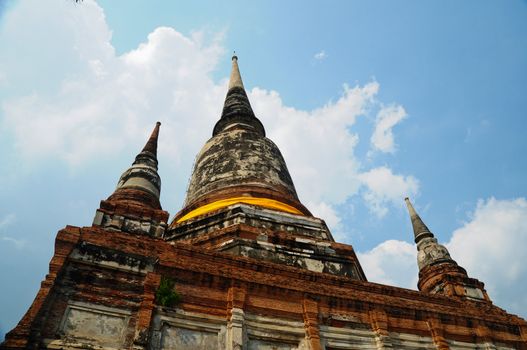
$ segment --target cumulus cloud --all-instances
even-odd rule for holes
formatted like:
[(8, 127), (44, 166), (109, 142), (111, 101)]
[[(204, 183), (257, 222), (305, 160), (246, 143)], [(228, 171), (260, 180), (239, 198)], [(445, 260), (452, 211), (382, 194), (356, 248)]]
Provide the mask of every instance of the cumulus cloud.
[(527, 200), (523, 198), (498, 200), (492, 197), (486, 200), (479, 200), (475, 209), (466, 223), (461, 227), (453, 232), (452, 238), (446, 245), (454, 259), (465, 268), (470, 276), (479, 279), (485, 283), (488, 292), (492, 300), (509, 311), (524, 314), (527, 309), (527, 297), (524, 292), (527, 278), (527, 252), (525, 248), (527, 244)]
[[(363, 190), (365, 202), (372, 211), (380, 218), (387, 213), (390, 205), (400, 206), (405, 195), (413, 196), (418, 192), (419, 183), (414, 177), (394, 174), (387, 166), (364, 171), (361, 160), (353, 153), (360, 136), (351, 130), (358, 118), (363, 116), (376, 105), (375, 97), (379, 90), (379, 82), (373, 81), (363, 86), (350, 87), (344, 84), (342, 96), (336, 101), (311, 111), (304, 111), (284, 105), (278, 92), (255, 88), (249, 94), (255, 112), (262, 120), (267, 129), (269, 137), (276, 142), (283, 154), (295, 183), (300, 199), (316, 208), (326, 208), (321, 213), (329, 216), (328, 224), (332, 230), (339, 231), (340, 220), (334, 207)], [(299, 134), (302, 137), (291, 137)]]
[(392, 106), (385, 107), (380, 110), (377, 115), (375, 128), (370, 140), (373, 148), (382, 152), (391, 153), (395, 153), (396, 147), (392, 130), (394, 126), (407, 117), (407, 114), (403, 107), (398, 105), (390, 105)]
[[(337, 101), (311, 111), (304, 111), (289, 107), (284, 105), (278, 93), (257, 88), (252, 90), (250, 96), (255, 113), (260, 116), (267, 129), (269, 137), (277, 144), (284, 156), (300, 196), (302, 200), (315, 203), (322, 201), (328, 203), (338, 203), (343, 201), (350, 195), (356, 193), (360, 185), (357, 176), (360, 166), (359, 161), (354, 155), (353, 151), (359, 139), (357, 134), (350, 132), (348, 128), (353, 125), (358, 117), (364, 114), (378, 90), (380, 85), (376, 82), (371, 82), (362, 87), (358, 86), (352, 88), (345, 86), (343, 94)], [(314, 182), (318, 186), (311, 186)]]
[(415, 245), (403, 241), (393, 240), (389, 240), (382, 243), (370, 250), (363, 253), (358, 252), (358, 257), (369, 281), (390, 285), (394, 285), (412, 289), (416, 289), (418, 278), (418, 271), (416, 259), (416, 249)]
[[(27, 23), (37, 18), (36, 23), (55, 20), (63, 25), (46, 31), (54, 43), (48, 42), (54, 49), (59, 45), (60, 59), (64, 64), (79, 67), (74, 75), (56, 68), (60, 82), (55, 89), (37, 89), (31, 93), (7, 99), (2, 105), (5, 126), (14, 132), (17, 150), (24, 156), (33, 160), (42, 159), (51, 155), (58, 157), (73, 165), (82, 164), (105, 155), (107, 151), (118, 152), (136, 139), (143, 139), (157, 119), (164, 122), (163, 130), (178, 134), (178, 138), (166, 138), (164, 144), (171, 143), (165, 150), (177, 150), (183, 153), (189, 140), (203, 141), (207, 137), (204, 126), (209, 124), (221, 107), (222, 91), (208, 76), (223, 51), (216, 40), (206, 47), (196, 39), (186, 37), (171, 28), (160, 27), (149, 35), (147, 41), (131, 52), (117, 57), (110, 42), (111, 33), (105, 22), (103, 10), (93, 2), (87, 1), (78, 6), (62, 1), (57, 1), (51, 6), (41, 6), (34, 2), (35, 10), (19, 9), (31, 13), (42, 7), (56, 7), (57, 11), (49, 13), (50, 18), (44, 19), (35, 14), (24, 17), (9, 18), (13, 28), (9, 25), (3, 35), (11, 38), (20, 27), (31, 26)], [(14, 84), (20, 76), (16, 70), (7, 69), (3, 72), (9, 84)], [(72, 38), (63, 42), (55, 41), (55, 36), (61, 37), (61, 32), (72, 32)], [(6, 53), (0, 60), (0, 67), (15, 65), (10, 63), (12, 58)], [(40, 67), (33, 68), (29, 64), (27, 68), (38, 79)], [(39, 57), (36, 47), (33, 52), (25, 52), (31, 57)], [(17, 53), (16, 49), (4, 51)]]
[(388, 211), (388, 203), (400, 207), (403, 203), (403, 198), (408, 197), (415, 197), (419, 188), (419, 181), (414, 177), (394, 174), (390, 168), (382, 166), (370, 170), (359, 175), (359, 178), (364, 184), (366, 188), (363, 192), (363, 197), (372, 212), (379, 217), (385, 216)]
[(314, 59), (319, 60), (317, 61), (321, 61), (327, 58), (328, 56), (325, 51), (326, 50), (322, 50), (318, 52), (314, 55)]

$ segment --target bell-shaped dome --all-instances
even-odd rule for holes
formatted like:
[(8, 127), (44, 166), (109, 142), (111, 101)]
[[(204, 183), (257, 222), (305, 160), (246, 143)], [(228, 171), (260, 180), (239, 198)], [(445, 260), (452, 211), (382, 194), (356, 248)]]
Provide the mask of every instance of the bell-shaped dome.
[(184, 209), (176, 215), (174, 223), (187, 219), (190, 212), (200, 213), (199, 208), (204, 208), (201, 212), (209, 211), (215, 207), (212, 203), (218, 203), (216, 207), (232, 203), (243, 202), (302, 215), (311, 215), (307, 209), (300, 203), (292, 180), (283, 157), (275, 144), (265, 136), (265, 130), (262, 124), (255, 116), (242, 83), (236, 55), (232, 61), (232, 69), (229, 87), (221, 117), (214, 127), (212, 138), (208, 140), (196, 158), (188, 189)]

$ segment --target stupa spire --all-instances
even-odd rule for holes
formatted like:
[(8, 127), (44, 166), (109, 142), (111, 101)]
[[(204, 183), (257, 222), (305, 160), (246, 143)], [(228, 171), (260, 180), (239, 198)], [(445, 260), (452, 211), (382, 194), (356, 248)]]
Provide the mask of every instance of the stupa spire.
[(142, 150), (136, 157), (133, 165), (140, 164), (147, 164), (151, 166), (157, 170), (158, 161), (157, 160), (157, 149), (159, 132), (161, 123), (157, 122), (152, 132), (150, 137), (146, 143)]
[(419, 269), (419, 275), (418, 286), (419, 290), (435, 294), (443, 294), (451, 296), (467, 297), (476, 300), (490, 300), (484, 289), (484, 284), (476, 279), (468, 277), (466, 270), (457, 264), (451, 257), (449, 252), (445, 246), (440, 244), (425, 224), (415, 210), (409, 199), (405, 198), (412, 224), (414, 233), (414, 238), (417, 245), (417, 261)]
[(235, 54), (232, 58), (232, 68), (230, 74), (230, 79), (221, 117), (214, 126), (213, 137), (209, 139), (197, 156), (189, 183), (184, 208), (177, 214), (171, 225), (175, 227), (180, 223), (232, 205), (241, 203), (298, 215), (311, 216), (310, 212), (300, 201), (283, 157), (276, 145), (266, 137), (263, 125), (255, 116), (246, 93), (238, 64), (238, 58)]
[(157, 157), (157, 148), (159, 132), (160, 127), (161, 123), (159, 122), (160, 121), (156, 122), (156, 125), (153, 130), (149, 139), (145, 145), (141, 153), (148, 152), (152, 154)]
[(140, 153), (136, 156), (132, 166), (125, 171), (121, 176), (114, 192), (108, 199), (110, 201), (127, 201), (132, 202), (157, 209), (162, 209), (159, 201), (161, 185), (160, 175), (157, 172), (158, 167), (157, 154), (157, 146), (160, 127), (161, 123), (157, 122), (153, 130), (149, 139)]
[(216, 124), (213, 131), (213, 137), (220, 132), (234, 126), (245, 129), (254, 131), (263, 136), (265, 136), (265, 130), (262, 123), (256, 117), (253, 111), (243, 84), (238, 64), (238, 58), (235, 54), (232, 58), (232, 65), (228, 89), (222, 112), (221, 118)]
[(231, 88), (238, 87), (244, 89), (243, 81), (242, 80), (238, 65), (238, 58), (234, 52), (234, 54), (232, 58), (232, 66), (228, 90), (233, 89)]
[(427, 266), (446, 262), (450, 262), (457, 265), (455, 261), (451, 258), (447, 248), (438, 243), (437, 240), (422, 220), (415, 210), (409, 199), (410, 198), (405, 198), (412, 224), (414, 233), (414, 238), (417, 245), (418, 253), (418, 265), (420, 270)]
[(434, 236), (422, 220), (415, 210), (408, 197), (406, 197), (405, 200), (410, 216), (414, 234), (415, 243), (419, 243), (420, 240), (426, 237), (434, 237)]
[(112, 231), (117, 231), (161, 237), (166, 229), (169, 213), (161, 209), (160, 200), (161, 180), (158, 173), (157, 146), (161, 122), (157, 122), (148, 140), (142, 150), (135, 158), (133, 163), (121, 176), (114, 191), (107, 199), (102, 201), (93, 221), (93, 226), (99, 226)]

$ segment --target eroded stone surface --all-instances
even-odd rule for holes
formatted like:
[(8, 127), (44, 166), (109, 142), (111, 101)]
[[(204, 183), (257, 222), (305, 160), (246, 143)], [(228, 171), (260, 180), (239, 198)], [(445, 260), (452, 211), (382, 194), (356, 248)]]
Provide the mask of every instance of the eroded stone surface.
[(277, 146), (270, 140), (254, 132), (243, 129), (236, 129), (227, 132), (219, 133), (208, 141), (197, 156), (194, 169), (187, 192), (186, 205), (190, 205), (201, 197), (218, 189), (244, 185), (267, 188), (284, 194), (298, 201), (296, 191), (284, 160)]
[(218, 349), (218, 334), (216, 333), (181, 328), (173, 327), (166, 327), (163, 329), (162, 336), (161, 349), (166, 350), (199, 350)]
[(354, 252), (350, 246), (344, 249), (334, 242), (329, 230), (323, 221), (316, 218), (290, 214), (286, 214), (268, 209), (263, 209), (244, 204), (237, 204), (220, 210), (182, 223), (171, 227), (165, 235), (165, 239), (169, 240), (186, 241), (195, 245), (201, 245), (214, 250), (261, 260), (265, 260), (318, 272), (334, 274), (364, 280), (366, 279)]
[(125, 331), (128, 325), (128, 313), (118, 309), (96, 307), (98, 305), (73, 303), (67, 309), (62, 324), (61, 331), (66, 341), (72, 341), (77, 342), (81, 341), (87, 344), (120, 348), (123, 344)]

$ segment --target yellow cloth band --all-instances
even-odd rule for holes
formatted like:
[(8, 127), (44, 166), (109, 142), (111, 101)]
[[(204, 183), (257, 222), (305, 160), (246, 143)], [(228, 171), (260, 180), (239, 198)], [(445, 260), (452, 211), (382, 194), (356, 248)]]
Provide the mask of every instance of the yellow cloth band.
[(204, 205), (193, 210), (177, 220), (177, 223), (187, 220), (200, 215), (238, 203), (242, 203), (259, 206), (263, 207), (300, 215), (305, 215), (297, 209), (287, 204), (280, 202), (276, 200), (266, 198), (246, 197), (235, 197), (233, 198), (223, 199)]

